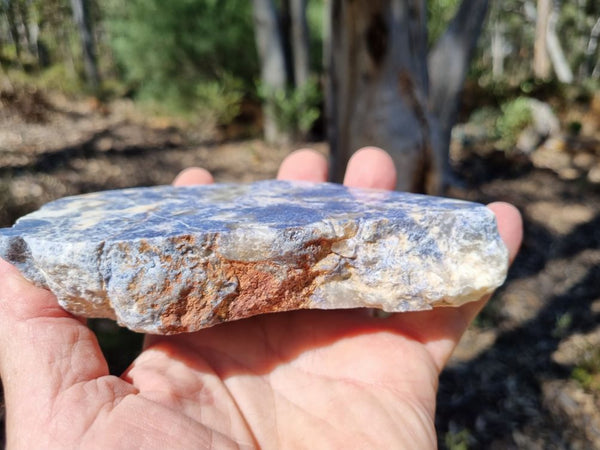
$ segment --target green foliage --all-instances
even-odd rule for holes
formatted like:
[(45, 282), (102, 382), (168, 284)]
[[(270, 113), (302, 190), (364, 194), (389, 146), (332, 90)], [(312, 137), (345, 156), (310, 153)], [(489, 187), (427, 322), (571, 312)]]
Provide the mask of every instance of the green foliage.
[[(561, 3), (557, 30), (562, 42), (565, 54), (572, 68), (585, 70), (586, 61), (585, 52), (588, 42), (590, 36), (590, 32), (600, 13), (600, 7), (598, 2), (587, 2), (583, 1), (573, 2), (566, 1)], [(593, 58), (594, 62), (597, 58)]]
[(309, 30), (309, 35), (310, 41), (309, 45), (310, 55), (310, 63), (311, 69), (318, 73), (322, 72), (323, 68), (323, 47), (324, 33), (323, 26), (325, 19), (325, 14), (327, 14), (327, 9), (324, 1), (320, 0), (308, 0), (306, 13)]
[[(476, 77), (481, 85), (489, 89), (502, 91), (518, 85), (524, 80), (531, 77), (532, 70), (533, 47), (535, 32), (535, 23), (534, 18), (530, 16), (523, 0), (508, 0), (500, 2), (490, 2), (488, 19), (478, 43), (478, 54), (472, 63), (471, 77)], [(505, 56), (503, 64), (503, 74), (499, 77), (494, 77), (491, 69), (493, 64), (492, 55), (492, 47), (494, 40), (499, 38), (502, 42)]]
[(459, 0), (431, 0), (427, 2), (428, 16), (428, 20), (427, 24), (428, 30), (428, 36), (429, 44), (432, 46), (443, 33), (456, 11), (460, 2)]
[(14, 68), (6, 69), (5, 74), (10, 81), (19, 85), (30, 86), (42, 90), (53, 90), (62, 92), (68, 95), (76, 95), (84, 91), (85, 87), (81, 80), (74, 71), (70, 70), (63, 64), (56, 64), (48, 68), (30, 73)]
[[(490, 10), (488, 20), (478, 44), (478, 54), (473, 62), (470, 78), (476, 78), (481, 85), (494, 90), (496, 84), (501, 83), (513, 87), (521, 85), (522, 91), (528, 95), (534, 95), (526, 91), (537, 87), (526, 81), (532, 78), (532, 73), (536, 20), (536, 2), (521, 0), (490, 1)], [(596, 0), (579, 0), (575, 2), (564, 1), (553, 2), (558, 14), (557, 33), (560, 43), (578, 84), (585, 82), (589, 77), (593, 65), (600, 55), (599, 49), (590, 57), (585, 55), (592, 28), (600, 14), (600, 3)], [(503, 53), (502, 73), (493, 76), (491, 69), (493, 64), (492, 55), (492, 47), (494, 43), (498, 45), (497, 49)]]
[(85, 88), (82, 78), (78, 77), (76, 73), (68, 70), (68, 68), (63, 64), (56, 64), (46, 69), (41, 71), (35, 76), (36, 80), (35, 84), (43, 90), (57, 90), (69, 94), (74, 94), (81, 93)]
[(259, 86), (259, 94), (263, 99), (271, 108), (279, 129), (293, 136), (305, 135), (309, 131), (313, 124), (318, 118), (320, 114), (319, 106), (322, 101), (322, 94), (317, 80), (313, 78), (303, 86), (299, 88), (287, 89), (274, 92), (267, 92), (264, 87)]
[[(141, 98), (162, 102), (174, 109), (193, 110), (208, 98), (213, 98), (216, 91), (224, 92), (233, 77), (235, 87), (241, 82), (250, 87), (258, 72), (258, 59), (256, 55), (253, 34), (251, 3), (246, 0), (230, 0), (226, 2), (215, 0), (174, 0), (167, 2), (156, 0), (134, 0), (123, 4), (114, 0), (107, 5), (109, 30), (116, 59), (125, 79)], [(222, 86), (216, 87), (213, 83), (225, 80)], [(221, 112), (229, 109), (225, 106)]]
[(552, 336), (556, 338), (561, 338), (567, 335), (567, 333), (571, 326), (573, 321), (573, 316), (570, 312), (566, 312), (556, 318), (555, 328), (552, 331)]
[(447, 432), (444, 438), (444, 443), (446, 447), (450, 450), (469, 450), (469, 444), (472, 438), (472, 436), (469, 430), (466, 428), (456, 432), (452, 431)]
[(600, 393), (600, 347), (591, 347), (584, 354), (582, 359), (573, 370), (570, 376), (579, 383), (584, 389)]
[(496, 125), (500, 117), (500, 113), (498, 109), (490, 106), (485, 106), (475, 110), (469, 117), (468, 122), (473, 124), (487, 131), (489, 135), (495, 135), (496, 129)]
[(236, 78), (225, 74), (220, 80), (210, 80), (197, 84), (194, 96), (198, 103), (197, 108), (201, 109), (212, 116), (213, 120), (218, 124), (227, 124), (232, 122), (235, 117), (239, 114), (240, 106), (244, 96), (243, 84)]
[(567, 123), (567, 130), (569, 134), (570, 135), (574, 137), (574, 136), (578, 136), (581, 132), (583, 126), (581, 122), (577, 120), (572, 120)]
[(532, 123), (533, 118), (527, 97), (517, 97), (516, 99), (510, 100), (501, 105), (501, 114), (496, 123), (497, 132), (500, 139), (500, 146), (507, 149), (511, 148), (515, 145), (520, 132)]

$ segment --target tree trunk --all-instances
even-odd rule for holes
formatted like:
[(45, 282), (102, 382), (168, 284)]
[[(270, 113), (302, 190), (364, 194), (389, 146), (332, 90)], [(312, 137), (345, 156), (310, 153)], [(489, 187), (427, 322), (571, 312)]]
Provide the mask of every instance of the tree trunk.
[(537, 13), (535, 34), (534, 51), (533, 68), (534, 76), (539, 79), (548, 79), (551, 74), (551, 63), (549, 57), (547, 46), (547, 38), (549, 21), (552, 8), (552, 0), (537, 0)]
[(331, 176), (334, 181), (342, 182), (349, 156), (362, 146), (374, 145), (384, 148), (390, 153), (400, 171), (397, 188), (401, 190), (419, 190), (425, 163), (431, 150), (429, 117), (427, 113), (427, 94), (428, 84), (426, 62), (426, 24), (424, 2), (410, 2), (401, 0), (360, 2), (347, 0), (331, 0), (330, 46), (328, 50), (329, 95), (328, 121), (332, 156)]
[(21, 43), (21, 39), (18, 27), (16, 13), (16, 7), (15, 0), (6, 0), (6, 14), (9, 30), (15, 49), (16, 56), (19, 63), (21, 62), (21, 56), (22, 52)]
[(306, 14), (307, 6), (307, 0), (290, 0), (291, 5), (291, 37), (293, 60), (293, 66), (294, 80), (296, 88), (302, 88), (308, 82), (310, 74), (309, 47), (309, 32)]
[[(594, 59), (598, 47), (598, 43), (600, 36), (600, 16), (592, 28), (590, 32), (590, 36), (586, 47), (584, 64), (585, 66), (585, 76), (590, 77), (594, 74)], [(600, 63), (600, 58), (598, 58), (598, 59)]]
[[(347, 162), (353, 152), (362, 146), (375, 145), (386, 149), (394, 159), (398, 172), (397, 189), (438, 193), (442, 191), (449, 177), (448, 164), (449, 134), (456, 116), (458, 101), (471, 54), (487, 9), (488, 0), (464, 0), (450, 26), (435, 47), (429, 60), (429, 73), (427, 66), (427, 37), (425, 0), (374, 0), (370, 1), (330, 0), (330, 21), (326, 62), (328, 74), (328, 128), (332, 158), (331, 178), (338, 182), (342, 180)], [(431, 97), (429, 75), (431, 74)]]
[(280, 0), (278, 9), (276, 2), (272, 2), (278, 18), (279, 32), (284, 59), (286, 72), (286, 88), (293, 84), (294, 71), (293, 62), (292, 35), (291, 31), (292, 27), (292, 23), (291, 0)]
[(71, 0), (72, 11), (74, 20), (79, 32), (81, 43), (84, 66), (87, 82), (92, 89), (97, 90), (99, 86), (100, 79), (98, 69), (93, 35), (87, 9), (86, 0)]
[(558, 13), (553, 10), (550, 15), (547, 31), (547, 35), (546, 39), (548, 52), (555, 73), (560, 82), (568, 84), (572, 83), (574, 76), (562, 49), (556, 30), (556, 26), (558, 19)]
[(600, 79), (600, 59), (599, 57), (592, 71), (591, 78), (594, 79)]
[(31, 53), (35, 55), (35, 51), (30, 30), (30, 17), (28, 6), (25, 2), (18, 2), (18, 10), (20, 21), (21, 34), (23, 37), (28, 49)]
[(436, 142), (439, 148), (434, 148), (433, 155), (434, 159), (433, 164), (437, 174), (433, 176), (430, 182), (432, 192), (442, 192), (450, 180), (449, 150), (451, 138), (451, 131), (456, 121), (460, 104), (461, 95), (472, 56), (488, 10), (489, 0), (463, 0), (457, 12), (444, 33), (440, 38), (431, 51), (428, 60), (428, 64), (430, 80), (430, 95), (429, 100), (430, 110), (440, 123), (439, 130), (440, 134)]
[(275, 113), (275, 96), (278, 92), (282, 92), (286, 89), (287, 79), (284, 50), (275, 7), (272, 0), (253, 0), (253, 12), (256, 43), (261, 65), (261, 80), (263, 92), (265, 97), (264, 116), (264, 130), (266, 142), (277, 143), (287, 138), (281, 132), (277, 123)]

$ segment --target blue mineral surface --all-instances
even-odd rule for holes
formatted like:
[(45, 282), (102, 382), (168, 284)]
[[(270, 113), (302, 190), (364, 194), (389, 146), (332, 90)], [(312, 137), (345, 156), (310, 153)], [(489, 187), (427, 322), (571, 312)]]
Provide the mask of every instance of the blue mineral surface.
[(24, 236), (51, 241), (129, 240), (143, 238), (175, 236), (185, 233), (222, 232), (242, 226), (262, 225), (279, 229), (299, 227), (333, 217), (359, 219), (388, 218), (392, 221), (404, 221), (417, 211), (439, 212), (460, 209), (484, 208), (480, 204), (444, 198), (397, 192), (351, 188), (331, 183), (318, 184), (270, 180), (247, 184), (220, 184), (180, 187), (164, 186), (106, 191), (63, 198), (46, 204), (39, 210), (18, 220), (12, 228), (0, 229), (0, 239), (4, 240), (14, 236)]
[[(405, 193), (344, 187), (338, 184), (277, 181), (264, 181), (248, 184), (221, 184), (181, 187), (164, 186), (107, 191), (59, 199), (18, 220), (12, 228), (0, 229), (0, 256), (15, 265), (30, 280), (53, 291), (65, 308), (77, 314), (115, 318), (122, 324), (136, 330), (163, 333), (190, 331), (224, 321), (269, 311), (269, 299), (252, 300), (244, 294), (254, 288), (254, 297), (262, 293), (255, 284), (266, 283), (273, 289), (267, 293), (274, 298), (272, 310), (372, 306), (394, 311), (429, 308), (438, 304), (461, 304), (496, 287), (505, 277), (507, 253), (498, 235), (493, 214), (482, 205), (463, 201)], [(499, 273), (480, 282), (481, 273)], [(247, 306), (235, 304), (236, 297)]]

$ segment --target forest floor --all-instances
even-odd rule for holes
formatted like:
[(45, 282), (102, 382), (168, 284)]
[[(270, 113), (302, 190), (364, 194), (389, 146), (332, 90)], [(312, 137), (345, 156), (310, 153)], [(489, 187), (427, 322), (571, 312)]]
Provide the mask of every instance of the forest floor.
[[(584, 449), (600, 447), (600, 188), (588, 171), (577, 169), (584, 163), (588, 169), (600, 163), (600, 142), (594, 133), (577, 140), (564, 139), (536, 152), (537, 157), (498, 150), (489, 145), (453, 146), (453, 163), (465, 186), (451, 189), (452, 196), (482, 202), (501, 200), (513, 203), (522, 211), (525, 222), (524, 244), (506, 282), (466, 334), (446, 371), (441, 375), (437, 419), (440, 447), (455, 449), (469, 448)], [(92, 99), (76, 101), (36, 91), (10, 92), (0, 90), (0, 227), (10, 226), (16, 218), (57, 197), (105, 189), (170, 183), (180, 170), (193, 165), (208, 168), (218, 181), (248, 181), (273, 177), (281, 160), (292, 148), (270, 148), (258, 140), (225, 140), (207, 126), (185, 127), (169, 119), (146, 119), (126, 100), (103, 105)], [(124, 369), (138, 349), (139, 337), (122, 331), (109, 322), (94, 323), (114, 372)], [(556, 159), (564, 161), (557, 169)]]

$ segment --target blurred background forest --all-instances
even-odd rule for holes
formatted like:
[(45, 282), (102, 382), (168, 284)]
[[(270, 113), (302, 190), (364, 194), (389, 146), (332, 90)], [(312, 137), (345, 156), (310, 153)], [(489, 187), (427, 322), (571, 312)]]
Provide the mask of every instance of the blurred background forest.
[[(170, 183), (179, 170), (194, 164), (212, 170), (217, 181), (248, 181), (273, 177), (280, 161), (293, 149), (308, 145), (327, 153), (327, 84), (328, 8), (325, 0), (219, 0), (104, 0), (0, 0), (0, 226), (10, 226), (18, 217), (57, 197), (103, 189)], [(600, 448), (600, 3), (596, 0), (491, 0), (466, 75), (451, 129), (448, 157), (452, 180), (445, 188), (446, 195), (483, 202), (506, 200), (518, 206), (525, 217), (526, 240), (506, 283), (470, 329), (441, 380), (437, 422), (440, 448)], [(124, 370), (139, 349), (140, 338), (105, 321), (92, 322), (115, 373)], [(427, 47), (433, 50), (460, 8), (461, 0), (432, 0), (427, 3)], [(259, 13), (261, 3), (275, 17), (278, 48), (261, 46), (260, 35), (269, 25)], [(432, 81), (447, 74), (429, 73)]]

